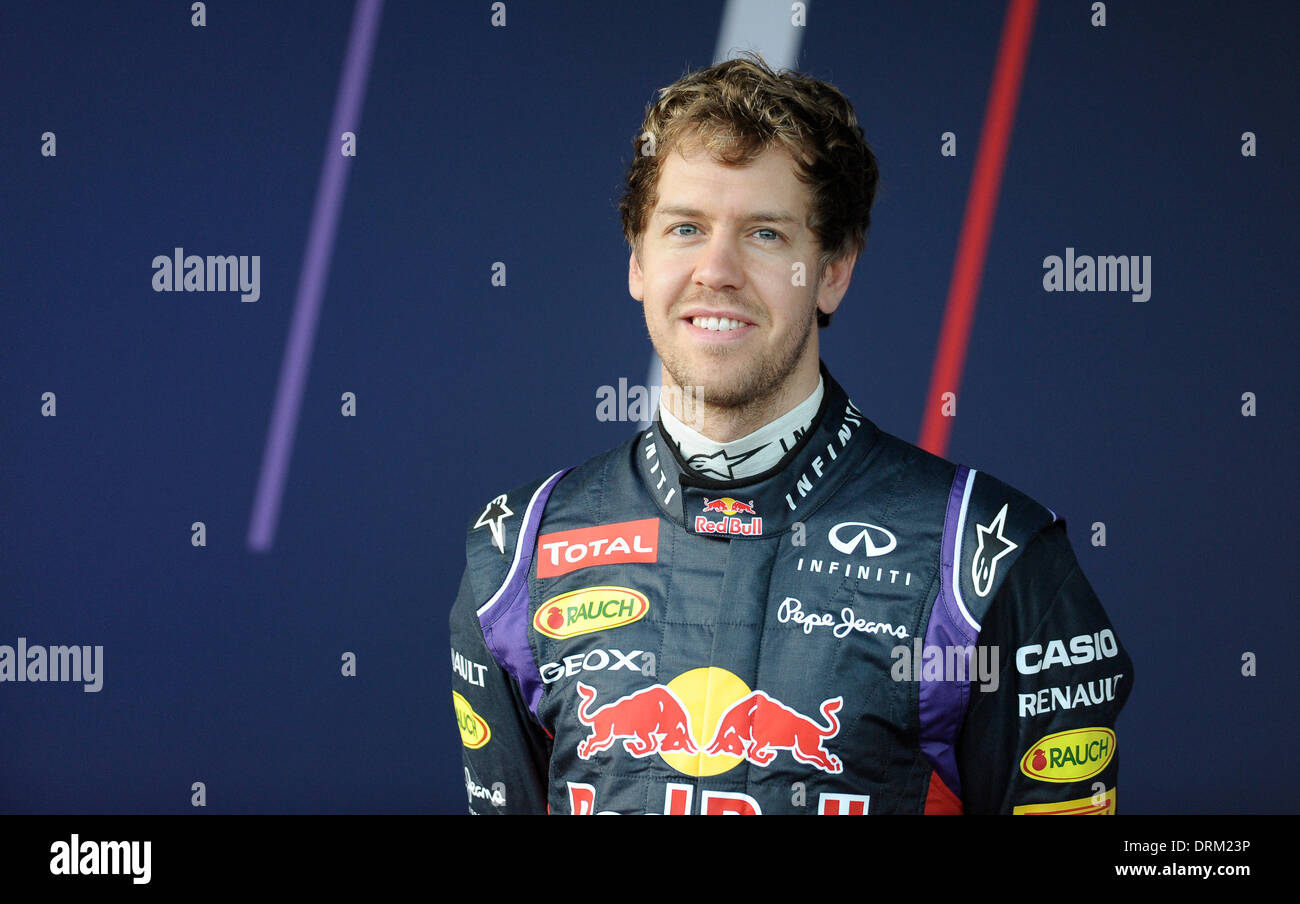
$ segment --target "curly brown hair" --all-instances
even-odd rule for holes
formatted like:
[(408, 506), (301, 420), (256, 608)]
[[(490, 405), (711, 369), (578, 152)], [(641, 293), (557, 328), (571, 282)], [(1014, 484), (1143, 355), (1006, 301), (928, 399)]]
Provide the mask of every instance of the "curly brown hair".
[[(638, 256), (647, 220), (656, 203), (661, 163), (674, 148), (699, 143), (720, 164), (744, 167), (770, 148), (782, 147), (794, 158), (796, 177), (810, 187), (811, 199), (807, 225), (822, 248), (818, 263), (817, 282), (830, 262), (863, 250), (879, 176), (877, 163), (848, 99), (832, 84), (789, 70), (774, 72), (759, 54), (747, 51), (740, 56), (688, 74), (659, 92), (659, 99), (647, 107), (641, 131), (633, 138), (634, 152), (619, 205), (625, 239)], [(818, 327), (827, 327), (832, 316), (818, 311)]]

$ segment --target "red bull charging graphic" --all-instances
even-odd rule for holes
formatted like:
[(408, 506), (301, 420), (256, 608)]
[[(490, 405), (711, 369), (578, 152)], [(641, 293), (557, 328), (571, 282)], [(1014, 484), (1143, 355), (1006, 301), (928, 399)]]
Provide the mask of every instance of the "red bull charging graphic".
[(839, 734), (840, 723), (836, 715), (843, 706), (842, 696), (824, 700), (819, 707), (820, 723), (760, 690), (751, 691), (737, 676), (720, 668), (700, 668), (684, 673), (666, 684), (657, 684), (596, 707), (596, 689), (578, 682), (578, 718), (591, 732), (577, 747), (578, 756), (584, 761), (622, 741), (626, 752), (637, 758), (658, 754), (674, 769), (690, 776), (720, 775), (744, 760), (764, 768), (786, 751), (796, 760), (833, 775), (843, 771), (843, 762), (824, 745)]
[(643, 757), (660, 752), (682, 751), (693, 754), (698, 750), (691, 736), (689, 714), (679, 698), (665, 685), (657, 685), (638, 691), (591, 712), (590, 707), (596, 696), (596, 690), (580, 682), (576, 687), (582, 701), (578, 711), (580, 721), (591, 728), (591, 735), (580, 743), (577, 749), (579, 757), (584, 760), (624, 739), (625, 750), (634, 757)]
[(820, 711), (827, 724), (825, 729), (809, 718), (759, 690), (736, 702), (725, 712), (707, 751), (711, 755), (725, 753), (740, 756), (760, 766), (767, 766), (777, 757), (777, 751), (788, 750), (798, 762), (806, 763), (833, 774), (843, 771), (842, 761), (825, 750), (822, 742), (837, 735), (841, 726), (835, 715), (843, 705), (842, 696), (823, 701)]
[[(723, 497), (716, 499), (705, 499), (702, 514), (696, 516), (694, 527), (696, 533), (753, 536), (762, 535), (762, 518), (757, 516), (753, 500), (746, 502), (729, 497)], [(718, 514), (724, 516), (719, 520), (713, 520), (707, 517), (708, 514)], [(747, 519), (739, 517), (743, 515), (752, 516)]]

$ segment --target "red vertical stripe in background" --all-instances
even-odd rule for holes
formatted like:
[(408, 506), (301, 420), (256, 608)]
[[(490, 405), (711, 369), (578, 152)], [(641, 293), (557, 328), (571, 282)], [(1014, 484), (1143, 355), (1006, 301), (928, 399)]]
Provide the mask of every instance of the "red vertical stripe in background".
[(1036, 0), (1011, 0), (1007, 11), (958, 244), (957, 252), (928, 393), (926, 397), (919, 445), (934, 454), (945, 455), (950, 436), (952, 419), (942, 415), (941, 394), (959, 389), (1002, 176), (1036, 12)]

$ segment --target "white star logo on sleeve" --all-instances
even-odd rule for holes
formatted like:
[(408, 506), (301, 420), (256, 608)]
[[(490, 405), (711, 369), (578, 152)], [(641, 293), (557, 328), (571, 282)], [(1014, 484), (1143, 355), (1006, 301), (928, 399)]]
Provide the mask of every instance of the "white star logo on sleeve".
[(504, 555), (504, 519), (514, 514), (512, 510), (506, 505), (506, 495), (502, 494), (494, 498), (486, 507), (473, 526), (474, 530), (485, 526), (489, 527), (493, 543)]
[(998, 562), (1001, 558), (1019, 547), (1003, 535), (1009, 502), (1004, 505), (989, 525), (976, 525), (978, 540), (978, 545), (972, 560), (971, 574), (976, 593), (982, 597), (987, 596), (992, 586)]

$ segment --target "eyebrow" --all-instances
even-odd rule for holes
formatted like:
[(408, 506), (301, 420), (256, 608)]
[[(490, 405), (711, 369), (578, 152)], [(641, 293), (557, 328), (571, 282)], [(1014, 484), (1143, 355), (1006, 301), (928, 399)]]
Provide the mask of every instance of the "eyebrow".
[[(746, 214), (741, 218), (747, 222), (757, 221), (800, 224), (799, 218), (786, 211), (778, 209), (769, 211), (757, 211)], [(699, 209), (678, 205), (673, 205), (655, 210), (655, 216), (678, 216), (702, 219), (706, 219), (707, 215)]]

